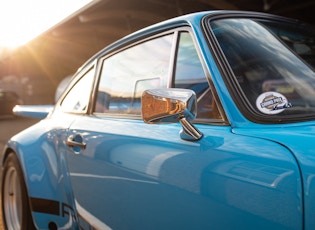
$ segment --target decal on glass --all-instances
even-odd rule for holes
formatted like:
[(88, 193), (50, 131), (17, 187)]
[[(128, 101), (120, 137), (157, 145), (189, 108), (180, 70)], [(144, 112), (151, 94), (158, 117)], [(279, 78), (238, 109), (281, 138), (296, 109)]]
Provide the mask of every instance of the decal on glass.
[(258, 97), (256, 101), (256, 105), (259, 110), (260, 111), (265, 114), (276, 114), (281, 113), (284, 109), (292, 107), (292, 104), (288, 102), (285, 96), (279, 93), (275, 92), (265, 92)]

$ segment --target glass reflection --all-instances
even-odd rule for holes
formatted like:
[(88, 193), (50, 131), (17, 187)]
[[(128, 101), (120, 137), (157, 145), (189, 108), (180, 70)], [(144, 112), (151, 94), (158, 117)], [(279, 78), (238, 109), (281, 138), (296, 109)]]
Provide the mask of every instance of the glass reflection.
[(268, 114), (256, 106), (256, 101), (260, 96), (267, 92), (277, 92), (291, 104), (278, 112), (282, 116), (315, 114), (315, 76), (314, 69), (315, 51), (314, 32), (307, 32), (296, 25), (285, 23), (264, 21), (248, 19), (225, 19), (211, 22), (214, 33), (225, 56), (242, 90), (253, 107), (257, 112)]

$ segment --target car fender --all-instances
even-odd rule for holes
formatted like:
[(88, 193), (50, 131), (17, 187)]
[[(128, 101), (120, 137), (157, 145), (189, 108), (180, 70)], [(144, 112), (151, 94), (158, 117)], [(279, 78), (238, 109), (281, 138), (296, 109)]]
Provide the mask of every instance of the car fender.
[(5, 160), (5, 158), (10, 152), (14, 152), (18, 158), (22, 168), (29, 198), (30, 206), (34, 223), (39, 229), (43, 229), (48, 228), (48, 224), (52, 222), (56, 224), (58, 228), (77, 229), (77, 220), (71, 188), (68, 178), (63, 147), (63, 143), (57, 140), (63, 135), (66, 135), (66, 129), (60, 129), (52, 130), (48, 132), (44, 132), (45, 126), (43, 121), (27, 129), (27, 133), (24, 131), (11, 138), (7, 144), (3, 157), (2, 164)]

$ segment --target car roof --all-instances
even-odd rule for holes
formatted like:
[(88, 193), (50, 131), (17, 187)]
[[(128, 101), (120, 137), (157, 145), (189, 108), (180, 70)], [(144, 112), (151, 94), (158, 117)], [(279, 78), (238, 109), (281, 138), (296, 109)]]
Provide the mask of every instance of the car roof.
[(260, 16), (276, 18), (281, 19), (285, 19), (290, 20), (290, 19), (283, 17), (266, 13), (249, 11), (244, 11), (222, 10), (214, 10), (212, 11), (205, 11), (194, 13), (192, 13), (172, 18), (149, 26), (134, 32), (112, 43), (101, 50), (94, 55), (79, 68), (77, 72), (86, 67), (90, 65), (97, 59), (107, 53), (113, 51), (138, 39), (146, 36), (151, 35), (155, 32), (160, 32), (171, 28), (177, 26), (184, 25), (182, 26), (193, 25), (200, 25), (201, 20), (206, 16), (232, 15), (235, 16)]
[(149, 26), (134, 32), (112, 43), (104, 48), (98, 52), (93, 56), (78, 69), (78, 71), (88, 66), (98, 58), (111, 51), (113, 51), (124, 45), (125, 45), (139, 38), (144, 37), (153, 33), (156, 31), (161, 31), (166, 30), (174, 26), (177, 26), (181, 24), (184, 25), (195, 24), (197, 18), (201, 19), (203, 17), (212, 13), (217, 13), (217, 11), (205, 11), (203, 12), (193, 13), (177, 17), (160, 22)]

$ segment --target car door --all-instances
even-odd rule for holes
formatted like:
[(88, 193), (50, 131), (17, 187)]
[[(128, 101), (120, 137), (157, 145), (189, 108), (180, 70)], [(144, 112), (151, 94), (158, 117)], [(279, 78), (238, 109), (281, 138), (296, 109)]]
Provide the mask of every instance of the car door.
[[(301, 222), (300, 199), (295, 195), (299, 193), (299, 174), (294, 160), (284, 147), (272, 142), (233, 134), (224, 116), (220, 111), (219, 102), (210, 86), (211, 79), (205, 68), (190, 30), (183, 29), (162, 34), (136, 44), (100, 60), (100, 75), (93, 112), (90, 116), (78, 116), (71, 125), (68, 135), (70, 139), (67, 160), (76, 208), (78, 214), (80, 227), (86, 229), (94, 228), (99, 229), (235, 229), (235, 225), (240, 229), (298, 229), (302, 226)], [(141, 119), (140, 95), (145, 89), (167, 87), (188, 88), (194, 90), (198, 98), (198, 111), (196, 127), (204, 136), (198, 141), (189, 141), (181, 139), (179, 132), (182, 128), (180, 124), (145, 124)], [(279, 207), (285, 208), (286, 213), (278, 211)]]

